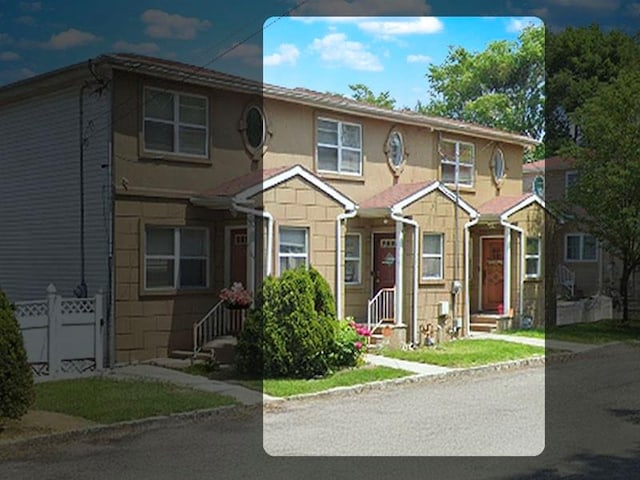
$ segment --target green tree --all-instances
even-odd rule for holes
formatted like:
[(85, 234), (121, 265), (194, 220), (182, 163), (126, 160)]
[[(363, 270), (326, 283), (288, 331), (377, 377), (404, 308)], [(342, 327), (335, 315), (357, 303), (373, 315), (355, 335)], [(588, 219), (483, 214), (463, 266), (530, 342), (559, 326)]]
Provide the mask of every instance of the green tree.
[(585, 229), (599, 240), (604, 248), (623, 262), (619, 286), (623, 304), (623, 321), (628, 321), (628, 287), (630, 275), (640, 266), (640, 72), (631, 68), (621, 71), (617, 79), (607, 84), (600, 85), (593, 96), (577, 109), (572, 119), (579, 128), (582, 144), (572, 149), (577, 161), (576, 166), (580, 174), (579, 179), (569, 193), (569, 202), (573, 205), (577, 219)]
[(375, 95), (372, 90), (363, 84), (352, 84), (348, 86), (352, 91), (352, 97), (356, 100), (376, 106), (389, 109), (393, 109), (396, 103), (395, 99), (391, 97), (389, 91), (385, 91)]
[(546, 39), (546, 57), (545, 61), (547, 98), (546, 105), (545, 145), (547, 155), (556, 155), (576, 141), (579, 132), (572, 125), (570, 118), (580, 105), (595, 95), (601, 86), (616, 79), (621, 69), (629, 67), (640, 68), (640, 47), (636, 39), (619, 30), (602, 31), (598, 25), (576, 28), (568, 28), (559, 32), (548, 32)]
[(448, 55), (442, 65), (430, 65), (427, 76), (433, 97), (427, 104), (417, 104), (417, 110), (423, 113), (441, 116), (502, 129), (541, 139), (544, 132), (544, 26), (530, 26), (523, 29), (517, 41), (500, 40), (490, 43), (483, 52), (473, 53), (461, 47), (450, 47)]

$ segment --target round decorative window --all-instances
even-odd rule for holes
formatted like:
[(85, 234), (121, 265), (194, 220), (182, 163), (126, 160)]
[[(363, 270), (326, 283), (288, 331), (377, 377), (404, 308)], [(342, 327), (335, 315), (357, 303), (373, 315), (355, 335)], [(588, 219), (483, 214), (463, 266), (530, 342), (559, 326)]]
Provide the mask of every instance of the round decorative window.
[(398, 131), (394, 129), (389, 133), (385, 147), (385, 152), (387, 155), (388, 162), (395, 174), (399, 174), (404, 165), (406, 153), (404, 141), (402, 134)]
[(266, 135), (264, 117), (262, 111), (256, 106), (252, 106), (247, 110), (246, 117), (246, 130), (247, 142), (250, 147), (257, 149), (263, 146)]
[(504, 154), (500, 148), (496, 148), (492, 156), (491, 163), (492, 172), (494, 180), (497, 185), (500, 185), (505, 175), (505, 165)]
[(533, 193), (540, 197), (543, 197), (544, 195), (545, 181), (543, 176), (539, 175), (535, 177), (533, 181), (532, 186)]

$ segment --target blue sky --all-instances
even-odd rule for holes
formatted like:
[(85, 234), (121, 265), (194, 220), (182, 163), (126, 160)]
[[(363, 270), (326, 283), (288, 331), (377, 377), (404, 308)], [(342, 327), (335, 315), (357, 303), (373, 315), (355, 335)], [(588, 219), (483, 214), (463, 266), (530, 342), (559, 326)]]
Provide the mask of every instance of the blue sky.
[(424, 102), (428, 100), (428, 84), (425, 75), (430, 64), (441, 64), (446, 57), (450, 46), (462, 46), (473, 53), (484, 50), (488, 43), (500, 40), (515, 41), (524, 25), (541, 23), (539, 19), (532, 17), (300, 17), (277, 20), (269, 19), (265, 24), (263, 46), (264, 50), (263, 77), (265, 82), (290, 87), (299, 86), (321, 91), (330, 91), (350, 96), (352, 92), (347, 85), (363, 83), (376, 93), (387, 91), (397, 100), (396, 106), (414, 108), (418, 100)]
[[(416, 99), (425, 97), (417, 90), (426, 86), (421, 81), (428, 64), (420, 61), (407, 62), (407, 55), (423, 55), (438, 63), (443, 59), (448, 44), (461, 44), (472, 50), (483, 48), (487, 41), (498, 38), (514, 38), (517, 32), (509, 32), (506, 18), (459, 20), (457, 27), (449, 17), (456, 15), (502, 17), (540, 17), (551, 30), (597, 22), (604, 28), (621, 28), (635, 33), (640, 23), (640, 0), (461, 0), (454, 2), (447, 0), (237, 0), (230, 2), (203, 0), (111, 0), (107, 2), (63, 0), (0, 0), (0, 86), (88, 59), (107, 52), (128, 51), (172, 59), (259, 79), (262, 75), (262, 31), (266, 18), (285, 14), (302, 2), (292, 14), (300, 16), (329, 15), (366, 16), (435, 16), (441, 18), (443, 29), (435, 34), (390, 34), (384, 39), (357, 22), (325, 22), (303, 23), (286, 20), (275, 23), (265, 31), (266, 80), (278, 83), (298, 86), (349, 93), (346, 85), (358, 82), (367, 83), (375, 91), (390, 90), (400, 105), (413, 106)], [(354, 44), (345, 42), (356, 42), (369, 54), (346, 66), (337, 64), (331, 68), (328, 61), (318, 63), (322, 46), (336, 48), (336, 53), (346, 54)], [(287, 51), (278, 50), (282, 44), (293, 44), (299, 51), (296, 65), (275, 66), (277, 54), (286, 56)], [(357, 63), (375, 57), (383, 69), (366, 71)], [(345, 36), (341, 45), (335, 37), (326, 37), (332, 34)], [(315, 39), (325, 42), (311, 49)], [(393, 77), (393, 88), (384, 80)]]

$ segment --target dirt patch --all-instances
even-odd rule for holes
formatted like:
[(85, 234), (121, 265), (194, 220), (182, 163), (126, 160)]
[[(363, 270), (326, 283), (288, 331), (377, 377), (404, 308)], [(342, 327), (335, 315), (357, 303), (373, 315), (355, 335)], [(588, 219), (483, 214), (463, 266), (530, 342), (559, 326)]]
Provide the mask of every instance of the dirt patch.
[(9, 420), (4, 423), (4, 428), (0, 428), (0, 444), (21, 440), (33, 437), (89, 427), (97, 425), (95, 422), (81, 418), (53, 412), (32, 410), (19, 420)]

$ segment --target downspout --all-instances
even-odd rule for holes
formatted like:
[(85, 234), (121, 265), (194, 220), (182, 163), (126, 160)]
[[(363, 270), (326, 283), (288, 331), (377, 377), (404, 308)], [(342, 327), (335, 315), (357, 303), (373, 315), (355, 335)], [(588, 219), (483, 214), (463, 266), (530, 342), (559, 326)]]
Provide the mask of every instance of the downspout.
[(469, 246), (470, 242), (470, 238), (469, 229), (478, 223), (480, 218), (477, 216), (464, 225), (464, 280), (465, 298), (464, 321), (464, 326), (465, 336), (470, 336), (470, 277), (469, 272), (470, 250)]
[[(419, 233), (419, 226), (416, 221), (400, 216), (400, 212), (392, 209), (391, 218), (397, 222), (414, 226), (414, 268), (413, 291), (412, 320), (412, 342), (415, 347), (417, 344), (417, 338), (418, 322), (417, 318), (418, 314), (418, 274), (419, 266), (418, 255)], [(402, 312), (402, 297), (401, 299), (402, 288), (398, 288), (398, 294), (400, 309), (396, 308), (399, 316)], [(400, 278), (400, 283), (402, 283), (402, 279)]]
[(335, 291), (336, 307), (337, 307), (336, 314), (338, 319), (343, 319), (342, 284), (342, 248), (341, 250), (342, 242), (342, 233), (341, 229), (343, 220), (353, 218), (357, 215), (357, 208), (337, 215), (336, 220), (336, 280)]
[[(521, 228), (508, 222), (505, 217), (500, 216), (500, 224), (508, 229), (512, 229), (520, 234), (520, 258), (519, 281), (518, 315), (521, 319), (523, 312), (523, 299), (524, 277), (524, 267), (525, 263), (524, 250), (524, 230)], [(511, 283), (511, 273), (509, 270), (509, 279)], [(509, 253), (511, 253), (511, 249), (509, 247)], [(509, 301), (509, 308), (511, 305)], [(510, 265), (510, 258), (509, 263)]]
[(90, 87), (89, 81), (85, 81), (80, 89), (79, 98), (79, 174), (80, 180), (79, 184), (80, 192), (79, 190), (80, 197), (79, 201), (80, 205), (80, 220), (79, 224), (80, 232), (80, 283), (73, 292), (78, 298), (87, 298), (88, 290), (85, 277), (85, 225), (84, 172), (84, 145), (85, 141), (84, 134), (84, 98), (85, 90)]
[(270, 276), (272, 272), (272, 261), (273, 239), (273, 230), (274, 220), (272, 215), (268, 211), (254, 209), (240, 205), (234, 201), (232, 205), (232, 209), (239, 212), (263, 218), (267, 220), (267, 248), (265, 276)]

